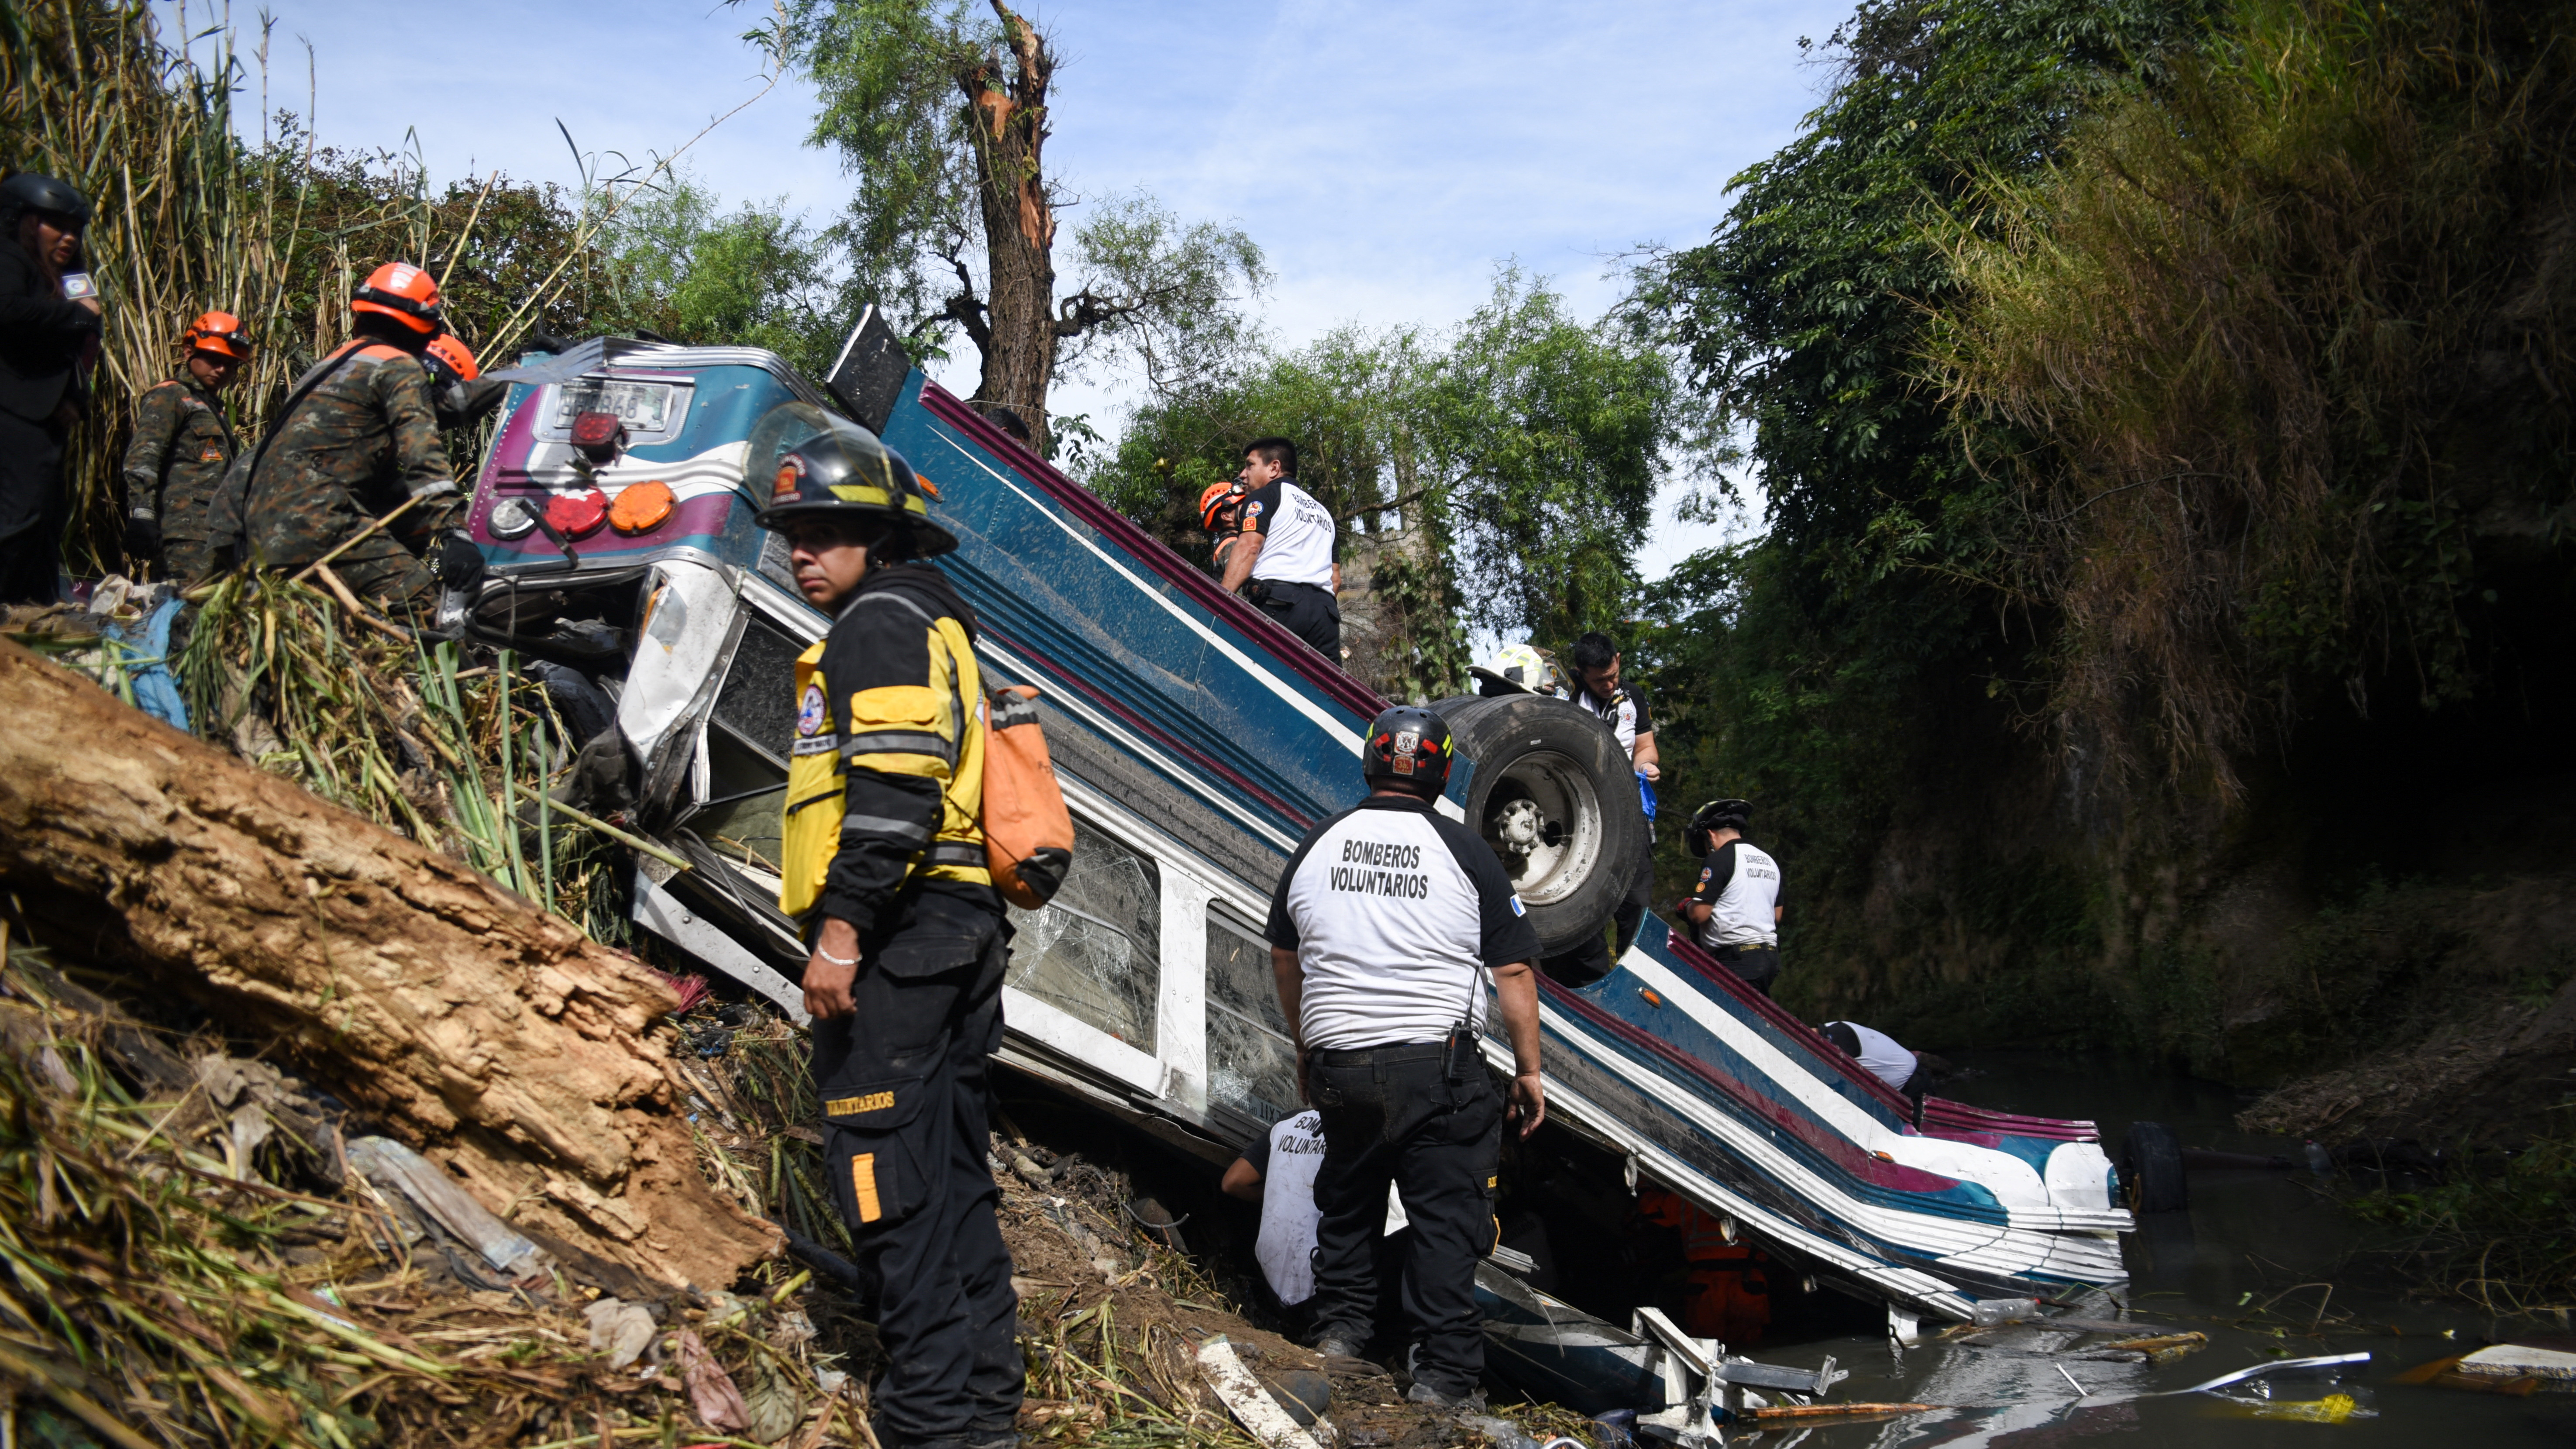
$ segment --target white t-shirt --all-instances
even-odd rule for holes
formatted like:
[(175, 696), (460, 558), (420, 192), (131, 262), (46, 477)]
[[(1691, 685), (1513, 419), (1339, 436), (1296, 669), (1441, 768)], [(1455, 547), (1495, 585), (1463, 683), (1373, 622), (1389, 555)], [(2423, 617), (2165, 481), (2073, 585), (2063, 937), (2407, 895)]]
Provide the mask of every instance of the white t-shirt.
[(1258, 581), (1313, 585), (1330, 591), (1337, 529), (1329, 510), (1290, 479), (1283, 478), (1248, 493), (1243, 504), (1243, 531), (1262, 535), (1261, 551), (1249, 577)]
[(1313, 1260), (1319, 1217), (1312, 1186), (1324, 1159), (1325, 1145), (1318, 1111), (1308, 1110), (1279, 1121), (1270, 1129), (1268, 1155), (1262, 1167), (1262, 1202), (1255, 1257), (1283, 1305), (1300, 1304), (1313, 1295)]
[(1726, 842), (1707, 856), (1694, 898), (1710, 905), (1710, 916), (1699, 933), (1703, 947), (1777, 945), (1777, 908), (1781, 905), (1782, 883), (1778, 862), (1752, 843), (1739, 839)]
[(1885, 1034), (1856, 1023), (1846, 1022), (1828, 1022), (1825, 1027), (1843, 1026), (1853, 1033), (1861, 1049), (1857, 1058), (1861, 1065), (1892, 1088), (1902, 1088), (1916, 1070), (1917, 1060), (1913, 1053)]
[(1623, 681), (1610, 701), (1604, 702), (1593, 695), (1589, 688), (1582, 685), (1578, 676), (1573, 701), (1588, 713), (1609, 723), (1618, 740), (1622, 753), (1633, 759), (1637, 737), (1641, 733), (1652, 733), (1651, 717), (1641, 691), (1633, 682)]
[[(1282, 1120), (1270, 1129), (1267, 1152), (1259, 1166), (1263, 1191), (1255, 1258), (1283, 1305), (1295, 1306), (1313, 1296), (1313, 1256), (1317, 1244), (1320, 1215), (1313, 1188), (1326, 1151), (1319, 1113), (1311, 1109)], [(1387, 1217), (1382, 1232), (1389, 1235), (1408, 1225), (1396, 1187), (1390, 1182)]]
[(1298, 952), (1303, 978), (1300, 1007), (1303, 1042), (1311, 1049), (1350, 1049), (1441, 1040), (1463, 1016), (1482, 1023), (1485, 998), (1480, 968), (1538, 958), (1538, 941), (1491, 845), (1414, 796), (1373, 796), (1317, 826), (1282, 871), (1265, 932), (1272, 946)]

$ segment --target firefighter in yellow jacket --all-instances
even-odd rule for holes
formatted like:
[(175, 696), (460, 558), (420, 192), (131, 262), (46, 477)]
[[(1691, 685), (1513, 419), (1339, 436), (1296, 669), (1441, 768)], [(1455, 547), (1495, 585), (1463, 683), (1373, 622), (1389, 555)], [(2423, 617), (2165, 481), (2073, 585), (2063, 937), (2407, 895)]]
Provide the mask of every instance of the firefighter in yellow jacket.
[(827, 1160), (863, 1273), (880, 1297), (875, 1315), (890, 1365), (877, 1397), (876, 1430), (886, 1449), (1005, 1449), (1014, 1444), (1023, 1377), (1008, 1254), (999, 1234), (987, 1155), (987, 1058), (1001, 1043), (1000, 989), (1010, 933), (987, 867), (981, 824), (985, 733), (973, 614), (927, 559), (955, 548), (955, 538), (933, 522), (909, 466), (865, 430), (801, 403), (764, 417), (747, 451), (747, 482), (771, 499), (757, 521), (785, 536), (798, 589), (835, 622), (796, 665), (797, 714), (784, 819), (781, 909), (802, 922), (812, 948), (801, 983), (814, 1021), (812, 1070), (824, 1111)]

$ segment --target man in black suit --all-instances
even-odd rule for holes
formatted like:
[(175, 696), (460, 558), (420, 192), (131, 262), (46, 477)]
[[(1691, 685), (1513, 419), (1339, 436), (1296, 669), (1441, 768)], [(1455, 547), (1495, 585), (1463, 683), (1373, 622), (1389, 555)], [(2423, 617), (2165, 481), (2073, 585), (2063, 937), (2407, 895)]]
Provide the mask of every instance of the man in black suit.
[(65, 438), (88, 400), (82, 376), (84, 355), (101, 335), (100, 306), (94, 295), (71, 301), (64, 294), (63, 277), (79, 268), (81, 236), (92, 215), (89, 201), (71, 185), (50, 176), (22, 172), (0, 179), (0, 603), (51, 603), (56, 597), (60, 538), (69, 514), (61, 467)]

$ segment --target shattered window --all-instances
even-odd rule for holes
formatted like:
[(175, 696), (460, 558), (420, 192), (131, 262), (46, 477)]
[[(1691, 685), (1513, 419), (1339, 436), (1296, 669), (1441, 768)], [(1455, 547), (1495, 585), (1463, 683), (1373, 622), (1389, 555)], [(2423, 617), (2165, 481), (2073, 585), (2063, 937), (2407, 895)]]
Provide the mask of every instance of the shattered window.
[(1160, 906), (1158, 870), (1150, 861), (1076, 817), (1073, 862), (1061, 889), (1047, 905), (1035, 911), (1009, 909), (1016, 930), (1008, 983), (1143, 1051), (1154, 1052), (1159, 984)]
[(1294, 1053), (1278, 1001), (1268, 945), (1251, 926), (1239, 923), (1211, 902), (1207, 920), (1207, 1051), (1210, 1099), (1267, 1123), (1298, 1111)]

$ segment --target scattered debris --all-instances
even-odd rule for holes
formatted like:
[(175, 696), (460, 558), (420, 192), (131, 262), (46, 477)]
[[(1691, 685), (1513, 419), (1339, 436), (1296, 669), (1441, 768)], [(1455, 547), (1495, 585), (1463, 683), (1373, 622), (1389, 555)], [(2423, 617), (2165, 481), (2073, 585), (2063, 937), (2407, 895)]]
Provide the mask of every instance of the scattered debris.
[(2420, 1365), (2398, 1376), (2397, 1383), (2419, 1384), (2520, 1397), (2537, 1392), (2576, 1392), (2576, 1340), (2545, 1339), (2534, 1342), (2506, 1343)]
[(2124, 1340), (2100, 1346), (2104, 1351), (2135, 1352), (2143, 1356), (2145, 1361), (2159, 1364), (2173, 1361), (2205, 1348), (2209, 1341), (2206, 1334), (2197, 1330)]
[(2465, 1374), (2503, 1378), (2531, 1377), (2576, 1385), (2576, 1344), (2545, 1345), (2529, 1343), (2504, 1343), (2491, 1346), (2465, 1356), (2459, 1361), (2459, 1371)]
[(589, 1346), (592, 1352), (605, 1355), (610, 1369), (624, 1369), (635, 1363), (652, 1343), (658, 1326), (649, 1312), (641, 1305), (625, 1303), (614, 1297), (602, 1297), (591, 1304), (585, 1312), (590, 1327)]
[(1247, 1432), (1267, 1449), (1317, 1449), (1316, 1442), (1244, 1366), (1227, 1337), (1221, 1334), (1208, 1338), (1198, 1349), (1196, 1360), (1217, 1397)]

